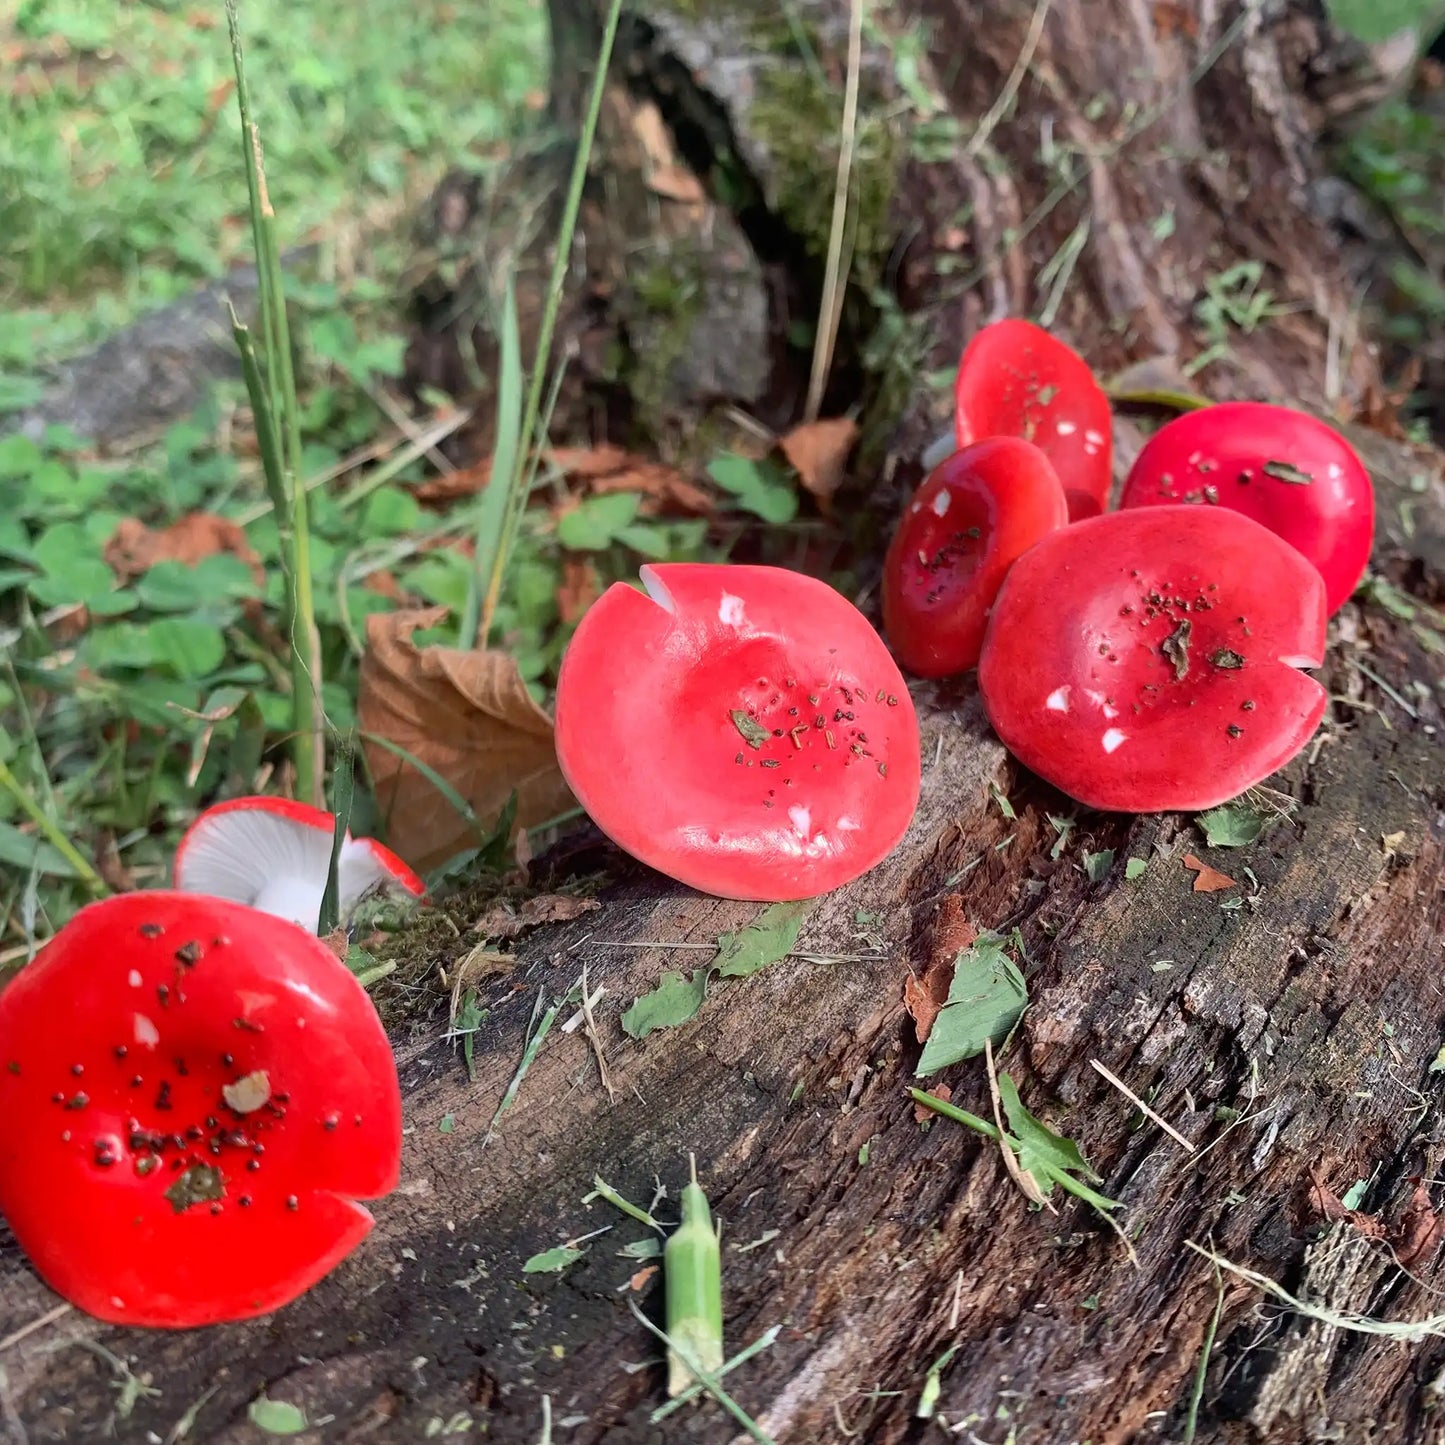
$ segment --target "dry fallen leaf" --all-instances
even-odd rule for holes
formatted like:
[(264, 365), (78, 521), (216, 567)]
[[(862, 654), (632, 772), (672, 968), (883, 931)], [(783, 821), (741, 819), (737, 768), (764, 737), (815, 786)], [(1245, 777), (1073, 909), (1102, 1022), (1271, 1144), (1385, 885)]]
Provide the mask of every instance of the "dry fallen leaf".
[(1376, 1216), (1347, 1208), (1336, 1193), (1323, 1182), (1317, 1169), (1312, 1165), (1309, 1170), (1310, 1185), (1309, 1196), (1309, 1205), (1315, 1215), (1327, 1222), (1346, 1222), (1359, 1234), (1368, 1238), (1384, 1238), (1387, 1233), (1385, 1226)]
[(349, 953), (350, 943), (348, 932), (344, 927), (339, 926), (320, 938), (320, 942), (336, 956), (340, 961), (345, 962)]
[[(644, 496), (643, 512), (651, 514), (668, 507), (689, 515), (708, 515), (715, 505), (709, 493), (672, 467), (631, 454), (618, 447), (605, 445), (594, 448), (549, 449), (543, 460), (570, 481), (582, 484), (581, 491), (598, 495), (621, 491), (635, 491)], [(424, 502), (445, 502), (480, 492), (489, 483), (492, 463), (490, 457), (472, 467), (429, 481), (415, 489), (415, 497)]]
[(798, 426), (779, 440), (779, 448), (798, 475), (804, 487), (818, 502), (822, 510), (827, 511), (829, 504), (845, 477), (847, 460), (858, 434), (857, 424), (849, 417), (820, 420)]
[(666, 198), (693, 204), (703, 202), (705, 193), (697, 177), (677, 160), (671, 136), (657, 105), (648, 100), (635, 105), (632, 116), (632, 128), (645, 156), (648, 188), (655, 193)]
[(1392, 1239), (1397, 1261), (1402, 1269), (1410, 1269), (1416, 1265), (1427, 1262), (1437, 1249), (1442, 1235), (1442, 1218), (1433, 1205), (1428, 1189), (1421, 1182), (1416, 1181), (1413, 1193), (1396, 1225)]
[(493, 941), (513, 939), (525, 931), (544, 924), (570, 921), (584, 914), (598, 909), (601, 905), (596, 898), (557, 894), (543, 894), (526, 899), (517, 909), (505, 904), (494, 907), (474, 925), (474, 931)]
[(472, 466), (432, 478), (413, 489), (413, 495), (419, 500), (425, 502), (445, 502), (474, 495), (484, 490), (490, 480), (492, 468), (492, 458), (487, 457)]
[(634, 1292), (641, 1290), (653, 1276), (659, 1272), (659, 1265), (648, 1265), (634, 1273), (629, 1280), (629, 1287)]
[(265, 580), (258, 554), (251, 548), (241, 527), (230, 519), (204, 512), (186, 514), (165, 529), (154, 530), (133, 518), (122, 519), (104, 548), (104, 558), (122, 581), (129, 581), (163, 561), (176, 561), (193, 566), (208, 556), (229, 552), (249, 565), (258, 582)]
[[(942, 1102), (950, 1102), (952, 1095), (951, 1087), (946, 1084), (939, 1084), (925, 1092)], [(915, 1121), (922, 1124), (937, 1116), (934, 1112), (923, 1105), (915, 1103), (914, 1108), (914, 1115)]]
[(593, 563), (586, 559), (567, 558), (563, 561), (562, 574), (556, 589), (556, 600), (560, 619), (564, 626), (576, 623), (601, 594), (601, 583)]
[(518, 795), (516, 827), (532, 827), (576, 806), (556, 763), (551, 719), (530, 695), (513, 659), (503, 652), (416, 646), (412, 635), (441, 621), (445, 607), (374, 615), (367, 619), (367, 648), (361, 663), (358, 711), (367, 756), (390, 846), (420, 872), (437, 866), (479, 841), (473, 828), (422, 773), (374, 739), (382, 738), (407, 751), (444, 778), (471, 806), (484, 827), (495, 821), (513, 791)]
[(1199, 25), (1198, 18), (1188, 7), (1173, 0), (1155, 0), (1152, 10), (1155, 32), (1159, 39), (1168, 39), (1177, 35), (1192, 40), (1197, 36)]
[(958, 954), (976, 941), (976, 932), (965, 916), (959, 896), (951, 893), (943, 900), (934, 924), (929, 960), (921, 976), (909, 975), (904, 984), (904, 1004), (915, 1022), (915, 1029), (920, 1044), (926, 1043), (934, 1023), (947, 1000)]
[(384, 570), (375, 570), (365, 575), (361, 580), (361, 584), (364, 589), (393, 602), (404, 603), (409, 599), (392, 572)]
[(1192, 854), (1185, 854), (1183, 860), (1183, 865), (1197, 874), (1192, 887), (1194, 892), (1217, 892), (1236, 886), (1235, 880), (1204, 863)]

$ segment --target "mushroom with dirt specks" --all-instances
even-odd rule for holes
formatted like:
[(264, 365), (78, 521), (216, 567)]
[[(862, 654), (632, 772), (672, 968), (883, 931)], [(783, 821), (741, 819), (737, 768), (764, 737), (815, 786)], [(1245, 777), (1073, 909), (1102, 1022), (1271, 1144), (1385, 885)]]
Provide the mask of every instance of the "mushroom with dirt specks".
[(1008, 318), (986, 326), (972, 337), (961, 358), (955, 385), (955, 435), (959, 448), (990, 436), (1017, 436), (1033, 443), (1047, 455), (1065, 491), (1071, 521), (1098, 515), (1107, 505), (1112, 478), (1112, 415), (1109, 401), (1086, 362), (1065, 343), (1029, 321)]
[(1372, 481), (1360, 458), (1340, 433), (1307, 413), (1267, 403), (1231, 402), (1202, 408), (1170, 421), (1146, 443), (1127, 476), (1120, 504), (1122, 508), (1188, 503), (1217, 505), (1247, 514), (1292, 545), (1318, 569), (1325, 583), (1327, 610), (1332, 616), (1350, 596), (1364, 573), (1373, 541), (1375, 505)]
[(779, 568), (714, 564), (662, 564), (642, 568), (643, 591), (617, 583), (585, 614), (562, 663), (556, 702), (557, 755), (569, 785), (598, 826), (633, 857), (686, 884), (721, 897), (769, 901), (808, 898), (841, 886), (879, 863), (899, 843), (916, 809), (920, 785), (920, 741), (915, 711), (897, 665), (864, 616), (835, 590), (813, 578)]
[(1234, 797), (1289, 762), (1311, 739), (1328, 701), (1321, 685), (1298, 669), (1321, 665), (1325, 644), (1325, 590), (1319, 574), (1299, 552), (1257, 522), (1233, 510), (1177, 505), (1116, 511), (1048, 534), (1013, 565), (995, 603), (979, 665), (980, 688), (988, 718), (1007, 747), (1029, 768), (1079, 802), (1100, 809), (1145, 812), (1208, 808)]
[[(119, 1324), (186, 1328), (266, 1314), (300, 1295), (356, 1248), (374, 1222), (357, 1200), (378, 1198), (396, 1186), (400, 1168), (401, 1098), (392, 1050), (371, 1001), (353, 974), (313, 935), (289, 922), (241, 905), (194, 894), (158, 891), (123, 894), (82, 909), (0, 994), (0, 1211), (41, 1277), (69, 1302), (98, 1318)], [(325, 1127), (332, 1116), (349, 1121), (343, 1129)]]

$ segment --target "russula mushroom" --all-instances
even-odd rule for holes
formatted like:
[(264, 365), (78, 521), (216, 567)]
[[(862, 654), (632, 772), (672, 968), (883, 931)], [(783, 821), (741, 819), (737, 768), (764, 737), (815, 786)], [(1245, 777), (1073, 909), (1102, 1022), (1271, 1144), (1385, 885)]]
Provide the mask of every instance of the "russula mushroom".
[(1018, 436), (1035, 444), (1046, 454), (1064, 488), (1071, 521), (1096, 515), (1106, 507), (1112, 478), (1112, 417), (1109, 401), (1086, 362), (1067, 345), (1039, 327), (1022, 319), (1006, 319), (986, 326), (972, 337), (962, 356), (955, 384), (955, 434), (959, 448), (996, 434)]
[(76, 1307), (109, 1322), (160, 1327), (192, 1327), (268, 1313), (300, 1295), (354, 1249), (374, 1223), (357, 1199), (381, 1197), (396, 1185), (400, 1164), (401, 1102), (393, 1055), (375, 1010), (357, 979), (318, 939), (289, 922), (246, 907), (193, 894), (153, 891), (116, 896), (80, 911), (0, 995), (0, 1210), (41, 1277)]
[[(332, 852), (335, 822), (333, 814), (291, 800), (253, 795), (218, 803), (199, 815), (180, 841), (172, 869), (176, 889), (236, 901), (316, 931)], [(344, 919), (362, 896), (389, 887), (419, 898), (426, 885), (399, 857), (372, 838), (352, 838), (348, 831), (338, 858), (339, 908)]]
[(683, 883), (721, 897), (775, 901), (806, 898), (837, 888), (879, 863), (903, 837), (916, 807), (920, 782), (919, 734), (915, 712), (897, 665), (865, 617), (833, 589), (813, 578), (779, 568), (715, 564), (660, 564), (640, 569), (645, 592), (617, 583), (587, 612), (570, 643), (560, 671), (556, 703), (556, 744), (562, 771), (578, 799), (602, 831), (632, 856)]
[(943, 677), (976, 665), (990, 608), (1011, 563), (1045, 534), (1067, 524), (1068, 512), (1063, 490), (1046, 456), (1034, 445), (1015, 437), (995, 437), (963, 448), (941, 463), (923, 482), (908, 505), (885, 559), (882, 598), (885, 635), (903, 666), (920, 677)]
[(1333, 616), (1357, 586), (1368, 562), (1374, 531), (1374, 494), (1370, 476), (1357, 454), (1338, 432), (1309, 414), (1268, 403), (1231, 401), (1190, 412), (1166, 424), (1144, 446), (1125, 480), (1121, 508), (1188, 502), (1214, 504), (1250, 515), (1297, 549), (1316, 566), (1325, 581), (1327, 612)]
[(1115, 512), (1050, 533), (1015, 563), (998, 594), (978, 667), (986, 714), (1006, 746), (1029, 768), (1079, 802), (1100, 809), (1145, 812), (1207, 808), (1235, 796), (1287, 763), (1311, 737), (1327, 705), (1325, 689), (1297, 669), (1321, 665), (1325, 642), (1325, 590), (1318, 572), (1293, 548), (1258, 523), (1234, 510), (1177, 505)]

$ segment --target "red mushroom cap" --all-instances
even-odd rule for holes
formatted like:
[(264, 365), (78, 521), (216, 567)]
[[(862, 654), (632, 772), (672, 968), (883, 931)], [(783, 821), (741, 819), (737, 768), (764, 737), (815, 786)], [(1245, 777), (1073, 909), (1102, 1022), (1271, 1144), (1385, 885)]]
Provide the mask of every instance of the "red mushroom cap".
[[(336, 821), (332, 813), (297, 802), (268, 796), (249, 796), (218, 803), (200, 814), (179, 842), (173, 866), (175, 888), (247, 904), (315, 931), (329, 868)], [(377, 888), (392, 887), (418, 897), (425, 892), (425, 882), (396, 855), (373, 838), (355, 839), (347, 832), (338, 861), (339, 904), (343, 915), (364, 895)]]
[(312, 935), (284, 920), (232, 903), (169, 891), (121, 895), (82, 909), (0, 995), (0, 1211), (43, 1279), (74, 1305), (108, 1322), (163, 1327), (191, 1327), (267, 1313), (296, 1298), (350, 1253), (372, 1227), (372, 1216), (354, 1200), (378, 1197), (396, 1186), (400, 1167), (401, 1100), (392, 1052), (375, 1010), (355, 976)]
[(682, 882), (721, 897), (777, 901), (815, 896), (850, 881), (881, 861), (902, 838), (916, 807), (921, 779), (916, 713), (896, 664), (863, 615), (825, 583), (781, 568), (665, 563), (641, 568), (647, 595), (621, 583), (611, 587), (583, 618), (563, 660), (556, 703), (557, 756), (570, 787), (599, 827), (632, 856)]
[(1145, 444), (1126, 479), (1121, 508), (1188, 502), (1214, 503), (1249, 515), (1291, 544), (1317, 567), (1325, 581), (1327, 613), (1334, 614), (1358, 585), (1370, 556), (1374, 527), (1374, 493), (1369, 473), (1351, 446), (1338, 432), (1307, 413), (1265, 403), (1232, 401), (1190, 412), (1166, 424)]
[(1324, 588), (1318, 573), (1297, 551), (1241, 512), (1179, 505), (1115, 512), (1051, 533), (1015, 563), (996, 600), (978, 670), (987, 715), (1006, 746), (1029, 768), (1081, 803), (1095, 808), (1143, 812), (1210, 807), (1235, 796), (1288, 762), (1311, 737), (1325, 709), (1326, 692), (1297, 668), (1321, 665), (1325, 642)]
[(972, 668), (978, 660), (990, 608), (1010, 565), (1042, 536), (1068, 523), (1068, 510), (1062, 488), (1046, 456), (1034, 445), (1015, 437), (994, 437), (967, 447), (945, 460), (925, 479), (907, 507), (885, 560), (882, 596), (885, 633), (902, 665), (919, 676), (942, 677)]
[(1098, 515), (1107, 505), (1112, 476), (1112, 417), (1109, 401), (1086, 362), (1063, 342), (1032, 323), (1016, 318), (988, 324), (971, 339), (963, 354), (956, 379), (955, 431), (960, 448), (989, 436), (1012, 435), (1032, 442), (1047, 455), (1066, 493), (1071, 521)]

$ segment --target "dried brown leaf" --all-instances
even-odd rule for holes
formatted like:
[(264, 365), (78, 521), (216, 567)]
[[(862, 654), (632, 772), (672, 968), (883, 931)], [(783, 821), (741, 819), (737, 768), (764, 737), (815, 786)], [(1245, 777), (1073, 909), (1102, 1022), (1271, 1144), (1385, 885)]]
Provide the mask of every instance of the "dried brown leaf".
[(594, 565), (589, 559), (566, 558), (562, 565), (562, 574), (556, 589), (556, 601), (560, 620), (565, 625), (576, 623), (601, 594), (602, 586)]
[(1442, 1233), (1442, 1216), (1434, 1207), (1428, 1190), (1423, 1183), (1417, 1180), (1412, 1194), (1394, 1229), (1391, 1241), (1400, 1267), (1407, 1270), (1428, 1261), (1438, 1247)]
[(649, 189), (663, 197), (691, 204), (701, 203), (705, 198), (705, 192), (697, 177), (677, 160), (672, 138), (657, 105), (648, 100), (635, 106), (632, 115), (632, 129), (643, 151)]
[(846, 474), (846, 462), (858, 435), (858, 426), (850, 417), (817, 420), (798, 426), (779, 440), (779, 447), (807, 490), (825, 512)]
[(408, 595), (401, 586), (393, 573), (385, 570), (375, 570), (365, 575), (360, 582), (364, 589), (396, 603), (404, 603), (409, 600)]
[(598, 909), (601, 905), (596, 898), (557, 894), (544, 894), (526, 899), (517, 909), (505, 904), (495, 906), (474, 925), (474, 931), (493, 941), (513, 939), (525, 931), (544, 924), (570, 921), (584, 914)]
[(1198, 17), (1189, 7), (1174, 0), (1156, 0), (1152, 7), (1152, 16), (1156, 34), (1162, 41), (1178, 36), (1191, 40), (1197, 37), (1199, 26)]
[(347, 930), (343, 927), (337, 927), (328, 934), (321, 937), (320, 942), (334, 954), (340, 961), (345, 962), (349, 952), (350, 942)]
[(432, 478), (416, 487), (412, 493), (420, 501), (431, 503), (447, 502), (475, 495), (485, 489), (490, 480), (492, 469), (492, 458), (488, 457), (471, 466)]
[[(946, 1084), (941, 1083), (926, 1091), (928, 1094), (942, 1102), (950, 1102), (952, 1095), (951, 1088)], [(916, 1122), (922, 1124), (936, 1117), (933, 1111), (922, 1105), (914, 1103), (914, 1117)]]
[(934, 923), (929, 958), (921, 976), (910, 974), (904, 985), (905, 1006), (914, 1020), (919, 1043), (926, 1043), (938, 1014), (946, 1003), (958, 954), (976, 941), (977, 934), (965, 915), (958, 894), (950, 894), (943, 900)]
[(629, 1282), (630, 1289), (634, 1292), (640, 1291), (659, 1271), (659, 1265), (649, 1265), (640, 1269), (631, 1276)]
[(259, 556), (250, 546), (243, 529), (234, 521), (211, 513), (195, 512), (184, 516), (164, 529), (153, 530), (134, 518), (125, 518), (119, 523), (104, 549), (104, 558), (121, 581), (129, 581), (163, 561), (176, 561), (192, 566), (207, 557), (221, 553), (231, 553), (249, 565), (258, 582), (265, 579)]
[[(630, 490), (644, 495), (644, 510), (654, 512), (668, 507), (689, 515), (708, 515), (714, 508), (714, 501), (708, 492), (672, 467), (631, 454), (618, 447), (605, 445), (594, 448), (554, 448), (544, 453), (544, 460), (571, 482), (581, 484), (582, 493), (601, 494)], [(476, 494), (490, 482), (492, 459), (486, 459), (470, 468), (426, 482), (414, 491), (419, 501), (442, 502)]]
[(1216, 892), (1237, 886), (1235, 880), (1204, 863), (1193, 854), (1186, 854), (1182, 860), (1185, 868), (1195, 872), (1196, 876), (1193, 883), (1193, 892)]
[(367, 648), (361, 663), (358, 712), (378, 802), (388, 822), (388, 842), (413, 867), (425, 872), (476, 843), (476, 832), (421, 772), (373, 739), (384, 738), (429, 766), (466, 799), (484, 826), (497, 818), (513, 790), (518, 796), (516, 827), (532, 827), (576, 806), (557, 766), (551, 718), (531, 697), (513, 659), (504, 652), (416, 646), (413, 632), (435, 625), (447, 612), (443, 607), (370, 616), (367, 620)]

